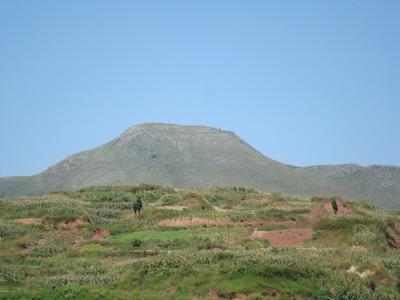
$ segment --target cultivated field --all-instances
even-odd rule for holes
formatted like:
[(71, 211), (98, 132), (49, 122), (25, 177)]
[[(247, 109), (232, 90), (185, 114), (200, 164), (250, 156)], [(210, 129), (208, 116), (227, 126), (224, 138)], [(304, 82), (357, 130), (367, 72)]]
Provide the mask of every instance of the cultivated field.
[[(0, 199), (0, 299), (254, 299), (400, 299), (400, 214), (382, 212), (363, 202), (351, 202), (335, 199), (338, 210), (335, 215), (330, 199), (317, 198), (303, 199), (259, 192), (241, 187), (215, 188), (208, 190), (180, 190), (149, 185), (87, 188), (76, 192), (60, 192), (38, 197)], [(133, 204), (139, 197), (144, 205), (140, 215), (133, 212)]]

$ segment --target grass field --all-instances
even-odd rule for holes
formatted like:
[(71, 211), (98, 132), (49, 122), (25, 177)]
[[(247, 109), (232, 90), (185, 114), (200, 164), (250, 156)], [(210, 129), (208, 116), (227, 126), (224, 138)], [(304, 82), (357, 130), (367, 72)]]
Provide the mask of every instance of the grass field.
[[(142, 185), (117, 187), (93, 187), (74, 192), (57, 192), (38, 197), (9, 198), (0, 200), (0, 299), (254, 299), (400, 299), (400, 214), (393, 212), (382, 212), (365, 203), (338, 200), (338, 214), (333, 213), (330, 199), (317, 198), (307, 199), (287, 197), (239, 187), (215, 188), (208, 190), (177, 190), (160, 186)], [(143, 200), (143, 209), (140, 216), (133, 213), (132, 204), (138, 196)]]

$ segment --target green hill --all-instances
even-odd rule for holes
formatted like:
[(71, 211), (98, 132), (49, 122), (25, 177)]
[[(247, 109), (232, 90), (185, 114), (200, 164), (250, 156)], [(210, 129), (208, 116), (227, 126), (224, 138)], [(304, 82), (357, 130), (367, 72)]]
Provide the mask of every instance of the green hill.
[[(217, 187), (210, 189), (176, 189), (142, 184), (141, 186), (93, 187), (71, 192), (56, 192), (36, 197), (0, 198), (0, 299), (197, 299), (201, 300), (246, 299), (321, 299), (325, 300), (346, 299), (361, 300), (400, 299), (400, 215), (381, 211), (364, 202), (352, 202), (334, 198), (338, 209), (335, 215), (330, 199), (318, 198), (296, 198), (261, 192), (245, 187)], [(140, 196), (143, 206), (140, 216), (133, 213), (132, 206)]]
[(218, 185), (240, 185), (251, 186), (261, 190), (278, 192), (290, 195), (300, 195), (309, 196), (316, 195), (331, 196), (335, 195), (353, 199), (368, 200), (384, 208), (400, 208), (400, 168), (378, 166), (362, 167), (355, 165), (323, 166), (301, 168), (287, 165), (268, 158), (253, 148), (231, 132), (203, 126), (186, 126), (163, 124), (142, 124), (128, 129), (118, 137), (106, 144), (94, 149), (73, 155), (58, 163), (38, 175), (27, 177), (12, 177), (0, 178), (0, 196), (25, 195), (34, 195), (56, 190), (71, 190), (94, 185), (116, 185), (146, 183), (167, 185), (177, 187), (208, 187)]

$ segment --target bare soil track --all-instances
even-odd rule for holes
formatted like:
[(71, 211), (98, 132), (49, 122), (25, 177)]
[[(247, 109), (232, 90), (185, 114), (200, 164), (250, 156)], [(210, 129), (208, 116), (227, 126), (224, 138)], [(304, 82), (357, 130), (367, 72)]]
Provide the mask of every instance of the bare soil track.
[(234, 225), (239, 226), (249, 226), (270, 225), (284, 225), (291, 228), (297, 227), (298, 223), (295, 221), (270, 221), (262, 220), (250, 221), (236, 222), (226, 219), (213, 219), (195, 218), (190, 219), (168, 219), (160, 221), (159, 224), (160, 226), (173, 227), (193, 227), (206, 225), (209, 226), (230, 226)]
[(92, 235), (92, 240), (95, 241), (101, 240), (103, 238), (109, 235), (109, 233), (106, 229), (98, 228), (94, 231), (93, 237)]
[(292, 229), (282, 230), (262, 231), (254, 230), (251, 236), (257, 238), (262, 238), (267, 239), (272, 247), (285, 247), (298, 246), (302, 246), (306, 240), (310, 240), (313, 234), (312, 229), (308, 228), (294, 228)]

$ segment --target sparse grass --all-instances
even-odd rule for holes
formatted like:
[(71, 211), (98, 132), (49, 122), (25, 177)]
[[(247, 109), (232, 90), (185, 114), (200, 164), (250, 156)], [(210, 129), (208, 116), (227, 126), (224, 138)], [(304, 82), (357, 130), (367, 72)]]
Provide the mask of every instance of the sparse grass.
[(176, 239), (185, 239), (187, 235), (187, 230), (178, 230), (174, 231), (166, 231), (162, 232), (154, 231), (142, 231), (123, 234), (119, 235), (115, 237), (115, 241), (119, 242), (130, 241), (134, 239), (150, 239), (155, 240)]

